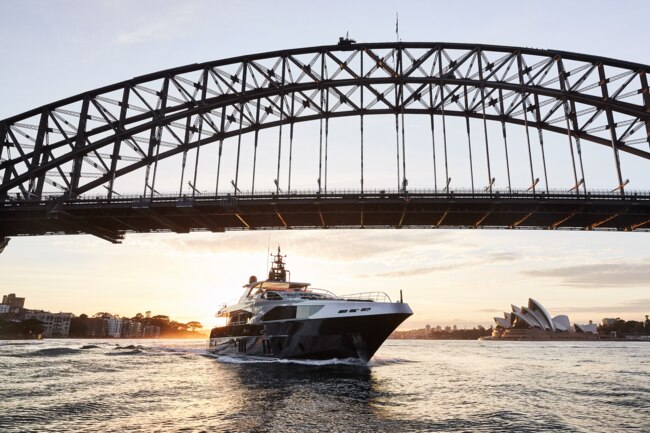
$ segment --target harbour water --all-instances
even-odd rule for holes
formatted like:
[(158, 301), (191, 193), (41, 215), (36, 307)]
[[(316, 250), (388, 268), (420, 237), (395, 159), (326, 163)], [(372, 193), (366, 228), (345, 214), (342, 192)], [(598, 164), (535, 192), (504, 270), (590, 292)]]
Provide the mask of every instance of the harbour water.
[(216, 359), (204, 353), (205, 341), (185, 340), (49, 340), (0, 342), (0, 432), (118, 431), (123, 432), (492, 432), (497, 431), (528, 432), (566, 431), (571, 432), (650, 432), (650, 344), (641, 342), (558, 342), (426, 341), (388, 340), (368, 365), (345, 361), (253, 362), (230, 358)]

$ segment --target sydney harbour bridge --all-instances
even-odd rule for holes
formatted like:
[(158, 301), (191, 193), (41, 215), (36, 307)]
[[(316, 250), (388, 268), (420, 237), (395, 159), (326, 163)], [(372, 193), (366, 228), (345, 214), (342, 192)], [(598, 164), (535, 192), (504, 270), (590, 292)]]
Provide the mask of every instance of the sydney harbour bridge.
[(86, 232), (117, 243), (126, 233), (318, 228), (502, 228), (650, 231), (650, 96), (647, 76), (650, 66), (590, 55), (531, 48), (449, 43), (357, 43), (343, 38), (337, 45), (292, 49), (244, 56), (164, 70), (76, 95), (0, 121), (0, 244), (11, 236)]

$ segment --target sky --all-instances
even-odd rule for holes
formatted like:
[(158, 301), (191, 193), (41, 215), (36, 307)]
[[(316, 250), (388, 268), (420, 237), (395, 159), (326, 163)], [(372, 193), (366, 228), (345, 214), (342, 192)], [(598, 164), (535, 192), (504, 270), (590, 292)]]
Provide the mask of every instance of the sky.
[[(103, 311), (128, 316), (149, 310), (183, 321), (198, 320), (208, 326), (215, 322), (214, 313), (223, 302), (237, 297), (250, 274), (263, 275), (267, 268), (267, 251), (281, 243), (292, 278), (343, 294), (380, 289), (397, 299), (400, 288), (416, 314), (404, 324), (404, 328), (454, 324), (461, 326), (490, 325), (492, 317), (510, 309), (510, 304), (524, 305), (530, 296), (544, 304), (552, 314), (566, 314), (577, 323), (611, 317), (639, 320), (650, 311), (650, 281), (648, 233), (626, 233), (460, 230), (318, 230), (300, 231), (128, 235), (122, 245), (113, 245), (88, 235), (15, 238), (0, 256), (0, 293), (14, 293), (27, 298), (27, 307), (87, 314)], [(647, 1), (606, 2), (602, 1), (476, 1), (454, 2), (414, 1), (305, 2), (219, 1), (65, 1), (5, 0), (0, 3), (0, 59), (0, 119), (82, 92), (159, 70), (250, 53), (334, 43), (347, 32), (359, 42), (395, 41), (395, 14), (399, 13), (400, 38), (405, 41), (465, 42), (554, 49), (578, 52), (650, 64), (650, 54), (644, 44), (650, 5)], [(647, 185), (646, 166), (635, 179), (642, 186)], [(600, 160), (594, 159), (593, 170), (598, 172)]]

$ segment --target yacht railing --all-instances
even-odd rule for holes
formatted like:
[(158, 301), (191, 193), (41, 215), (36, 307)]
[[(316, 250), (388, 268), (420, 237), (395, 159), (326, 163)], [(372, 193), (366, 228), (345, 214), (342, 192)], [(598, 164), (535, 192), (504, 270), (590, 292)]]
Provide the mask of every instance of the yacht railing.
[(347, 295), (339, 296), (340, 299), (351, 301), (361, 301), (384, 302), (393, 302), (390, 298), (386, 293), (382, 292), (362, 292), (364, 293), (359, 293)]
[(272, 300), (294, 300), (298, 299), (315, 300), (340, 300), (355, 301), (378, 302), (393, 302), (385, 292), (368, 292), (337, 296), (331, 292), (323, 289), (311, 289), (307, 291), (272, 291), (268, 290), (261, 294), (260, 295), (261, 299)]
[(302, 299), (312, 300), (316, 299), (335, 300), (338, 298), (333, 293), (323, 289), (311, 289), (307, 291), (272, 291), (268, 290), (260, 295), (262, 299), (273, 300), (280, 300), (285, 299), (289, 300)]

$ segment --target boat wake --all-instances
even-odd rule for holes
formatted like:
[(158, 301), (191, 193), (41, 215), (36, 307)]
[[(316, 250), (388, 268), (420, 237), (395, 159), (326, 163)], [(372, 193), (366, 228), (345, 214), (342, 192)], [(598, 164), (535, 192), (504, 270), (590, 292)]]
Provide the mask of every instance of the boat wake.
[(272, 358), (267, 358), (247, 356), (246, 358), (223, 355), (216, 355), (206, 354), (206, 355), (214, 358), (219, 362), (229, 364), (292, 364), (314, 366), (348, 365), (353, 366), (360, 366), (365, 367), (369, 365), (369, 363), (355, 358), (340, 359), (336, 358), (324, 360), (288, 359)]

